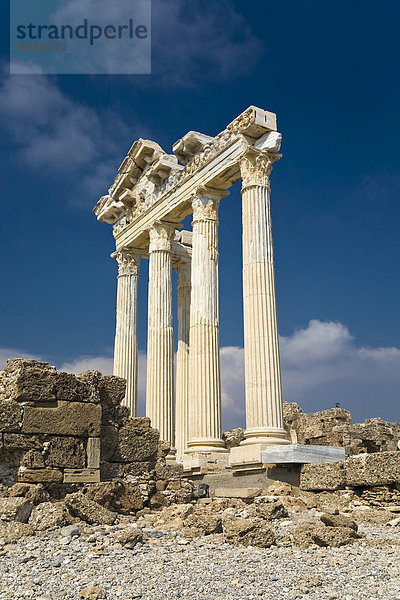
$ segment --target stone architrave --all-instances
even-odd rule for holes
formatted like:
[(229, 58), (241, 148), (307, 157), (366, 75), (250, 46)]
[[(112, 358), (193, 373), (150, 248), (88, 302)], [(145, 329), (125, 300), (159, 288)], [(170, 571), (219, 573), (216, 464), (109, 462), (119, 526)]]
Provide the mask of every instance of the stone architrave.
[(124, 378), (127, 382), (125, 398), (122, 403), (130, 409), (131, 416), (136, 416), (137, 408), (137, 379), (138, 357), (137, 330), (137, 297), (140, 255), (136, 250), (127, 248), (116, 252), (111, 256), (117, 260), (119, 269), (118, 278), (116, 323), (116, 329), (114, 353), (114, 375)]
[(222, 438), (221, 425), (221, 392), (220, 369), (219, 331), (218, 248), (218, 212), (219, 200), (229, 193), (224, 190), (199, 187), (192, 201), (193, 221), (191, 291), (190, 324), (190, 344), (189, 419), (189, 437), (186, 453), (226, 452)]
[(147, 360), (146, 415), (150, 417), (152, 426), (160, 432), (160, 439), (170, 442), (171, 446), (170, 456), (174, 455), (176, 451), (174, 446), (174, 361), (172, 315), (171, 251), (171, 245), (178, 223), (156, 222), (150, 227), (148, 306), (148, 335)]
[(275, 290), (273, 250), (270, 210), (270, 187), (269, 178), (272, 168), (273, 162), (280, 158), (279, 154), (252, 149), (240, 161), (242, 180), (243, 254), (243, 296), (244, 318), (245, 382), (246, 417), (245, 439), (241, 445), (289, 443), (288, 436), (283, 426), (283, 419), (280, 363)]
[(176, 357), (176, 416), (175, 439), (177, 451), (177, 459), (182, 460), (187, 445), (189, 424), (189, 348), (190, 314), (191, 278), (191, 263), (187, 261), (180, 261), (175, 267), (178, 274), (178, 345)]

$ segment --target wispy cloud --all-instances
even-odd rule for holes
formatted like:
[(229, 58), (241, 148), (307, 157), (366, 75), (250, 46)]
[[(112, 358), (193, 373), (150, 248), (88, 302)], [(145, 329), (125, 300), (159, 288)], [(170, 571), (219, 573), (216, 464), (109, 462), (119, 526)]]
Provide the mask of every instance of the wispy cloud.
[[(338, 322), (323, 322), (312, 319), (305, 328), (297, 330), (290, 336), (280, 336), (283, 392), (284, 400), (298, 403), (306, 413), (333, 407), (337, 401), (352, 412), (353, 422), (362, 421), (366, 418), (379, 416), (385, 420), (400, 421), (400, 348), (394, 347), (371, 348), (359, 346), (346, 327)], [(244, 348), (230, 346), (221, 348), (222, 411), (224, 429), (245, 425), (244, 396)], [(61, 370), (77, 373), (90, 369), (100, 370), (103, 374), (112, 374), (112, 358), (104, 356), (82, 357), (58, 365)], [(145, 352), (139, 352), (138, 415), (145, 415), (146, 357)], [(0, 349), (0, 367), (5, 364), (6, 359), (12, 356), (41, 359), (40, 357), (12, 349)]]
[(111, 111), (98, 111), (71, 98), (59, 88), (54, 79), (41, 75), (4, 75), (0, 91), (0, 124), (3, 130), (7, 132), (17, 150), (9, 155), (16, 164), (20, 163), (38, 173), (45, 171), (49, 176), (60, 177), (68, 184), (71, 180), (71, 174), (79, 183), (75, 193), (71, 194), (72, 202), (76, 205), (92, 206), (111, 184), (130, 141), (127, 136), (126, 130), (117, 114)]

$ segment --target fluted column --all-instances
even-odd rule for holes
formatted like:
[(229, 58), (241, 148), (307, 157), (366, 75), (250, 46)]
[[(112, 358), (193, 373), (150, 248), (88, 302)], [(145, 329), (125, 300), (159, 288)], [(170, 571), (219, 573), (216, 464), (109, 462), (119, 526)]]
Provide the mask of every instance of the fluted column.
[(270, 190), (269, 177), (273, 163), (280, 155), (263, 151), (252, 150), (241, 160), (243, 223), (243, 290), (244, 324), (245, 376), (246, 417), (245, 444), (281, 444), (287, 442), (287, 435), (283, 427), (283, 421), (279, 345), (277, 323), (273, 252), (270, 211)]
[(190, 313), (191, 275), (191, 266), (190, 262), (180, 261), (176, 266), (178, 277), (178, 345), (176, 357), (176, 415), (175, 438), (178, 460), (182, 460), (187, 444), (189, 432), (188, 433), (189, 423), (189, 347)]
[(192, 201), (193, 220), (190, 326), (190, 351), (189, 366), (190, 372), (189, 393), (189, 439), (186, 453), (226, 451), (221, 436), (221, 395), (219, 338), (218, 261), (218, 207), (220, 198), (228, 194), (224, 191), (200, 188)]
[(113, 374), (127, 380), (126, 394), (123, 404), (129, 407), (132, 416), (136, 416), (137, 396), (137, 365), (138, 357), (137, 334), (137, 295), (140, 255), (133, 249), (128, 248), (113, 253), (111, 257), (116, 258), (119, 268), (117, 294), (116, 329), (114, 352), (114, 365)]
[(174, 443), (174, 415), (173, 406), (174, 400), (173, 361), (174, 357), (173, 346), (171, 276), (171, 242), (177, 225), (163, 222), (156, 222), (150, 229), (148, 307), (148, 328), (146, 414), (151, 420), (152, 426), (160, 431), (160, 439), (169, 441), (171, 445), (171, 455), (175, 454)]

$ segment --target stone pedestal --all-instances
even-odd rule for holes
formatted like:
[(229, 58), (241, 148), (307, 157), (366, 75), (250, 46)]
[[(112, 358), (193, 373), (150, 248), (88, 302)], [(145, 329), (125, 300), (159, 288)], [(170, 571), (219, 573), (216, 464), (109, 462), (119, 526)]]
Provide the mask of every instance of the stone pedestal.
[(241, 160), (243, 221), (243, 287), (246, 418), (245, 440), (242, 445), (263, 445), (289, 443), (288, 437), (283, 425), (280, 362), (276, 307), (273, 252), (270, 211), (270, 194), (269, 177), (273, 163), (280, 155), (253, 149)]
[(189, 420), (189, 438), (186, 453), (192, 455), (197, 453), (226, 452), (221, 435), (221, 396), (220, 373), (219, 334), (218, 267), (218, 207), (220, 198), (228, 194), (224, 191), (201, 188), (196, 193), (192, 202), (193, 214), (192, 263), (191, 288), (190, 345)]
[(114, 253), (112, 257), (117, 259), (119, 269), (117, 295), (116, 328), (114, 355), (114, 365), (113, 374), (127, 380), (126, 394), (123, 404), (129, 407), (132, 416), (136, 416), (137, 392), (137, 362), (138, 358), (137, 337), (137, 291), (139, 270), (140, 256), (134, 249), (128, 248)]
[(176, 417), (175, 440), (177, 452), (177, 460), (181, 461), (187, 445), (189, 424), (189, 348), (190, 314), (191, 276), (191, 267), (190, 262), (185, 262), (181, 261), (175, 266), (178, 274), (178, 347), (176, 357)]
[(160, 431), (160, 440), (167, 440), (171, 445), (170, 457), (174, 455), (176, 451), (174, 447), (174, 378), (173, 365), (174, 359), (173, 342), (171, 281), (171, 244), (177, 224), (161, 222), (153, 224), (150, 230), (149, 263), (148, 313), (147, 381), (146, 398), (146, 414), (151, 420), (152, 426)]

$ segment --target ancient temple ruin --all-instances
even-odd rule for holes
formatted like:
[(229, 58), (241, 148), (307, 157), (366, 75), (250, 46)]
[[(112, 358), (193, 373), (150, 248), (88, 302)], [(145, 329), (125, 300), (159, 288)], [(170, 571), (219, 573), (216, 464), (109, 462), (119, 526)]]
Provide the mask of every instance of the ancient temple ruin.
[[(136, 416), (137, 378), (137, 286), (141, 259), (149, 259), (146, 414), (162, 438), (171, 443), (170, 458), (194, 467), (203, 456), (211, 456), (235, 466), (260, 463), (262, 451), (270, 445), (291, 443), (283, 425), (281, 382), (270, 212), (270, 175), (274, 162), (280, 158), (281, 134), (277, 132), (276, 114), (251, 106), (214, 137), (191, 131), (173, 145), (173, 154), (167, 154), (156, 142), (140, 139), (134, 143), (120, 167), (108, 194), (101, 198), (94, 209), (97, 219), (112, 225), (116, 244), (115, 256), (119, 266), (114, 364), (114, 374), (127, 379), (126, 405)], [(242, 178), (243, 234), (243, 289), (246, 423), (245, 438), (241, 445), (228, 452), (222, 441), (219, 337), (218, 262), (218, 209), (220, 201), (228, 195), (227, 188)], [(178, 315), (179, 327), (175, 382), (172, 316), (172, 268), (178, 272)], [(181, 221), (193, 213), (192, 231), (181, 231)]]

